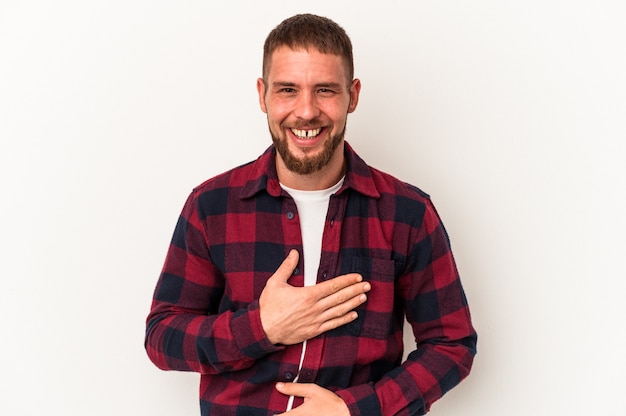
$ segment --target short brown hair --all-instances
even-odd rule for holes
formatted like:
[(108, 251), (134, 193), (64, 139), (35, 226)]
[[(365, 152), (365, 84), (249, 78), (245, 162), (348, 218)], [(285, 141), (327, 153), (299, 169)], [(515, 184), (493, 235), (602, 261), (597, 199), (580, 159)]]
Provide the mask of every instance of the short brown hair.
[(263, 79), (267, 78), (272, 53), (280, 47), (286, 46), (293, 50), (300, 49), (307, 49), (313, 47), (322, 53), (338, 55), (342, 57), (345, 63), (349, 82), (351, 82), (354, 76), (353, 54), (351, 41), (344, 29), (328, 18), (310, 14), (298, 14), (285, 20), (270, 32), (265, 41), (263, 57)]

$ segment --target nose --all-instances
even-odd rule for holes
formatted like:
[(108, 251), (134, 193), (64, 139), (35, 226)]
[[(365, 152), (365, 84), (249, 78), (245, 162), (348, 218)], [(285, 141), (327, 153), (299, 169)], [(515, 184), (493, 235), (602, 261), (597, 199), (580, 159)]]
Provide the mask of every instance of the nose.
[(320, 114), (320, 109), (318, 105), (317, 99), (314, 92), (301, 92), (298, 97), (296, 104), (294, 115), (301, 119), (307, 120), (311, 120), (317, 118)]

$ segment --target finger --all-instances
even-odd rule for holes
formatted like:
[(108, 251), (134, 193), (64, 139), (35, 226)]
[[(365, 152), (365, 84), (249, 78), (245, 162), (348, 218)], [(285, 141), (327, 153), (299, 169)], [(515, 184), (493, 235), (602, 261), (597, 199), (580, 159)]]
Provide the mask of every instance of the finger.
[(320, 299), (329, 296), (338, 292), (347, 287), (360, 283), (363, 279), (361, 275), (356, 273), (349, 273), (351, 274), (341, 275), (329, 280), (318, 284), (314, 286), (317, 292)]
[[(358, 292), (356, 295), (344, 301), (340, 298), (328, 297), (322, 301), (326, 303), (325, 307), (328, 307), (320, 315), (320, 322), (319, 330), (322, 332), (326, 332), (347, 324), (357, 319), (359, 314), (354, 309), (366, 302), (368, 297), (365, 293)], [(367, 283), (363, 283), (364, 291), (370, 290), (371, 286)]]
[(366, 302), (368, 297), (365, 293), (359, 292), (354, 296), (346, 298), (335, 298), (329, 297), (321, 301), (321, 307), (323, 311), (320, 315), (323, 320), (330, 320), (343, 317), (351, 311), (355, 309), (362, 304)]
[(337, 292), (325, 297), (319, 301), (320, 310), (325, 311), (333, 309), (335, 316), (340, 316), (355, 308), (367, 300), (367, 296), (365, 294), (371, 290), (371, 284), (368, 282), (360, 282), (347, 287), (346, 287)]
[(332, 319), (324, 320), (319, 326), (319, 333), (324, 333), (338, 328), (356, 320), (358, 317), (358, 312), (350, 310), (349, 312), (340, 316), (331, 318)]
[(311, 383), (286, 383), (280, 382), (276, 384), (276, 388), (279, 392), (288, 396), (293, 396), (306, 398), (314, 395), (317, 387), (318, 388), (320, 387), (315, 384)]
[(294, 270), (297, 266), (299, 258), (299, 253), (296, 249), (292, 249), (273, 275), (272, 275), (271, 279), (280, 282), (286, 283), (292, 275)]

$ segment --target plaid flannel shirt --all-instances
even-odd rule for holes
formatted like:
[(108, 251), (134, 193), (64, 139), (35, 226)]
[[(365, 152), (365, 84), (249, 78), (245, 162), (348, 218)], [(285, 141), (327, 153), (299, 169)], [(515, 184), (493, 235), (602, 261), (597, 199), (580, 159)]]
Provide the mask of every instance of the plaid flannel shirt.
[[(155, 292), (151, 310), (147, 319), (146, 348), (150, 359), (161, 369), (201, 372), (200, 403), (201, 415), (271, 415), (285, 411), (288, 398), (273, 388), (277, 381), (315, 383), (333, 391), (345, 401), (352, 415), (415, 415), (427, 412), (431, 404), (468, 375), (476, 350), (476, 334), (472, 326), (468, 306), (450, 248), (448, 236), (428, 196), (416, 188), (366, 165), (346, 142), (347, 171), (343, 186), (330, 200), (324, 231), (318, 281), (357, 271), (373, 286), (355, 321), (309, 340), (300, 372), (301, 345), (285, 346), (270, 344), (262, 329), (258, 300), (265, 283), (293, 248), (302, 253), (301, 231), (295, 202), (279, 185), (275, 164), (275, 150), (271, 147), (255, 161), (215, 177), (193, 190), (182, 211)], [(403, 324), (405, 315), (413, 330), (417, 345), (403, 364)], [(294, 286), (303, 286), (303, 258), (289, 281)], [(294, 407), (303, 402), (297, 397)]]

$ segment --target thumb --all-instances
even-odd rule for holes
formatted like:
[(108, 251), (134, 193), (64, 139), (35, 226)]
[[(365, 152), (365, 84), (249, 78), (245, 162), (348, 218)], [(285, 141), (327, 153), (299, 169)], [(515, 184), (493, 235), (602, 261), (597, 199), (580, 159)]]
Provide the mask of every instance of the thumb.
[(314, 392), (316, 385), (307, 383), (299, 383), (291, 382), (287, 383), (283, 382), (278, 382), (280, 383), (276, 383), (276, 389), (281, 393), (288, 396), (293, 396), (306, 398), (312, 396)]
[(286, 283), (292, 275), (298, 263), (299, 257), (299, 253), (296, 249), (292, 249), (273, 275), (272, 275), (271, 279), (279, 282)]

